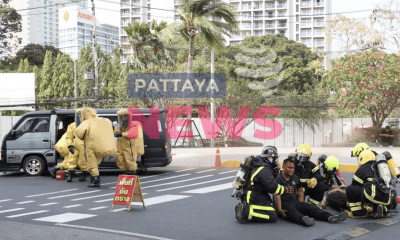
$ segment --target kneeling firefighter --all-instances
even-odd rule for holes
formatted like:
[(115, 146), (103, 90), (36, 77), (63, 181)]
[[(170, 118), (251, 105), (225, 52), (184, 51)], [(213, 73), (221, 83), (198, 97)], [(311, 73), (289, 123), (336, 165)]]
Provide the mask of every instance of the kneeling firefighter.
[(308, 202), (314, 204), (318, 205), (320, 208), (324, 209), (326, 205), (326, 201), (332, 203), (332, 207), (339, 209), (346, 209), (347, 199), (345, 190), (346, 188), (341, 177), (338, 174), (339, 166), (339, 160), (335, 156), (331, 156), (321, 155), (318, 159), (318, 166), (312, 170), (313, 174), (311, 179), (308, 184), (309, 191), (310, 195)]
[(309, 195), (307, 185), (311, 178), (312, 172), (312, 168), (313, 170), (316, 166), (313, 162), (309, 161), (312, 155), (311, 147), (307, 144), (302, 144), (300, 145), (299, 145), (294, 153), (289, 154), (288, 158), (291, 159), (295, 162), (295, 170), (294, 174), (298, 176), (300, 180), (301, 185), (305, 191), (305, 196)]
[(389, 185), (391, 178), (385, 156), (378, 154), (376, 158), (375, 155), (372, 151), (368, 149), (361, 152), (358, 157), (359, 168), (353, 177), (352, 182), (346, 189), (346, 193), (349, 203), (350, 210), (349, 217), (356, 218), (365, 218), (369, 215), (365, 207), (365, 203), (372, 203), (373, 205), (374, 218), (379, 219), (386, 216), (388, 211), (387, 207), (390, 203), (391, 190)]
[[(386, 151), (382, 153), (386, 158), (386, 161), (390, 171), (391, 177), (392, 177), (391, 184), (393, 187), (391, 193), (391, 202), (389, 206), (389, 208), (395, 209), (396, 208), (398, 203), (396, 199), (397, 195), (397, 192), (394, 185), (400, 183), (399, 178), (400, 180), (400, 171), (395, 162), (390, 152)], [(366, 150), (370, 150), (369, 146), (365, 143), (358, 143), (353, 149), (351, 153), (351, 157), (358, 157), (362, 151)], [(371, 150), (374, 154), (377, 157), (378, 153), (374, 151)]]
[(123, 171), (125, 175), (135, 175), (138, 167), (136, 162), (137, 156), (142, 156), (144, 153), (144, 145), (142, 125), (136, 121), (133, 122), (131, 118), (126, 109), (121, 109), (117, 112), (118, 118), (118, 123), (114, 122), (113, 125), (115, 127), (114, 132), (114, 136), (118, 138), (117, 143), (117, 150), (116, 163), (119, 168)]
[(276, 182), (273, 173), (279, 164), (277, 147), (271, 146), (266, 146), (262, 151), (261, 155), (254, 157), (246, 157), (237, 175), (233, 184), (235, 189), (234, 194), (237, 198), (241, 200), (241, 203), (237, 204), (235, 208), (236, 215), (236, 219), (243, 223), (251, 221), (270, 223), (277, 221), (277, 215), (273, 206), (271, 196), (268, 194), (281, 195), (285, 193), (293, 192), (290, 188), (284, 187)]
[(96, 117), (97, 113), (95, 109), (89, 108), (83, 108), (76, 111), (76, 119), (75, 121), (76, 125), (75, 136), (79, 139), (84, 141), (85, 155), (88, 171), (91, 175), (91, 182), (87, 187), (100, 187), (100, 180), (98, 166), (101, 162), (103, 157), (108, 156), (112, 156), (116, 154), (116, 149), (113, 131), (112, 128), (112, 124), (110, 120), (105, 118), (100, 117)]

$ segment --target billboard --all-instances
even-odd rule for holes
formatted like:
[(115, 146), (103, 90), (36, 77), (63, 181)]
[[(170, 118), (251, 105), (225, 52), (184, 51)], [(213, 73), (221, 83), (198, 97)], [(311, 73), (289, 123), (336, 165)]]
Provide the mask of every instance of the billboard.
[(0, 73), (0, 110), (22, 110), (33, 111), (35, 107), (31, 106), (19, 106), (7, 107), (11, 105), (35, 104), (35, 73)]

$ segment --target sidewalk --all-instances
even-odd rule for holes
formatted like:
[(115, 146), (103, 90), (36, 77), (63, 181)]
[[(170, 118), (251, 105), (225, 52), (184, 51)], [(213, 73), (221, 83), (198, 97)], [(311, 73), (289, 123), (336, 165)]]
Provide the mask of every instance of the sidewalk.
[[(214, 164), (216, 152), (216, 148), (172, 148), (172, 161), (170, 166), (213, 166)], [(321, 154), (329, 155), (333, 155), (337, 157), (342, 165), (344, 164), (357, 165), (357, 159), (350, 157), (351, 155), (352, 147), (313, 147), (311, 161), (314, 163)], [(220, 148), (221, 162), (226, 162), (232, 160), (237, 160), (242, 161), (247, 156), (253, 155), (255, 156), (260, 154), (263, 148), (261, 147), (238, 147), (226, 148)], [(400, 148), (396, 147), (374, 147), (373, 150), (381, 153), (388, 150), (394, 158), (398, 166), (400, 166)], [(281, 162), (286, 158), (288, 154), (295, 151), (296, 147), (279, 147), (278, 150)]]

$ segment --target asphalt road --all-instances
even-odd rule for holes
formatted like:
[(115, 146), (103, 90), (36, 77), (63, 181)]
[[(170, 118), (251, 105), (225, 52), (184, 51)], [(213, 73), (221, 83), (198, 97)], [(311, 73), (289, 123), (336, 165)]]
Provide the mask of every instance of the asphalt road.
[[(118, 176), (118, 172), (101, 172), (102, 188), (86, 188), (87, 182), (78, 182), (76, 177), (72, 183), (57, 181), (48, 176), (28, 177), (21, 173), (0, 174), (0, 239), (93, 239), (188, 239), (192, 240), (201, 239), (350, 239), (354, 238), (361, 239), (397, 239), (400, 232), (400, 214), (394, 214), (384, 221), (377, 222), (372, 219), (351, 219), (335, 224), (317, 221), (315, 227), (305, 227), (280, 219), (275, 224), (259, 224), (255, 223), (241, 224), (234, 218), (234, 207), (238, 201), (230, 196), (232, 192), (231, 184), (237, 170), (232, 168), (216, 169), (201, 167), (168, 167), (150, 170), (140, 176), (146, 206), (146, 210), (140, 205), (133, 205), (129, 213), (124, 206), (116, 206), (114, 212), (110, 210)], [(350, 183), (353, 174), (343, 173), (346, 183)], [(338, 211), (327, 209), (334, 214)], [(400, 193), (400, 186), (396, 189)]]

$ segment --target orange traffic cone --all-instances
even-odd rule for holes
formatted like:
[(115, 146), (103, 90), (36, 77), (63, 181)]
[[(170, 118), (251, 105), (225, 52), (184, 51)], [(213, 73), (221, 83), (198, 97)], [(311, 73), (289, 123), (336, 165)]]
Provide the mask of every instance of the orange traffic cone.
[(215, 161), (214, 167), (212, 168), (223, 168), (221, 164), (221, 159), (220, 155), (219, 146), (217, 146)]

